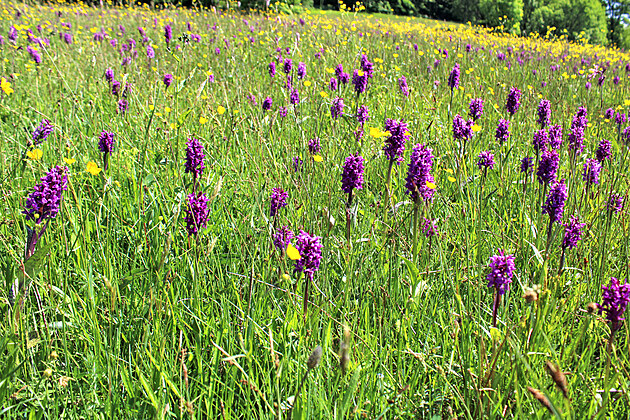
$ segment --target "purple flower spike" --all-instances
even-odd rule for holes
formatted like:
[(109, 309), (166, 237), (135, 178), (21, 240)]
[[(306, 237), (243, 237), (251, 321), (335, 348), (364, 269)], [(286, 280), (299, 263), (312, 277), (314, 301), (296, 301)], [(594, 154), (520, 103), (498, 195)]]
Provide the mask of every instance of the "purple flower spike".
[(357, 111), (357, 116), (356, 114), (357, 122), (362, 125), (366, 123), (368, 121), (369, 117), (369, 111), (367, 107), (368, 106), (360, 106)]
[(358, 95), (363, 93), (366, 91), (368, 82), (368, 74), (362, 71), (360, 73), (359, 70), (354, 70), (352, 80), (354, 87), (355, 92)]
[(287, 204), (288, 193), (281, 188), (273, 188), (272, 193), (270, 199), (270, 217), (275, 217), (279, 209), (284, 208)]
[(477, 99), (472, 99), (469, 105), (469, 116), (475, 121), (481, 117), (483, 113), (483, 106), (484, 104), (483, 99), (479, 98), (475, 98)]
[(306, 67), (305, 63), (301, 62), (299, 62), (297, 70), (297, 75), (298, 79), (303, 79), (306, 75)]
[(491, 256), (489, 265), (490, 271), (485, 278), (488, 280), (488, 287), (495, 287), (499, 295), (503, 295), (509, 290), (509, 286), (512, 280), (513, 274), (515, 270), (515, 259), (514, 255), (505, 255), (503, 250), (499, 249), (499, 254)]
[(548, 184), (556, 179), (556, 176), (559, 165), (559, 156), (557, 151), (553, 150), (545, 150), (541, 156), (537, 172), (537, 177), (540, 184)]
[(398, 81), (399, 88), (402, 94), (406, 97), (410, 96), (409, 95), (409, 90), (406, 78), (404, 77), (406, 76), (401, 76)]
[(173, 75), (171, 74), (165, 74), (163, 80), (163, 82), (166, 88), (169, 88), (171, 85), (173, 81)]
[(489, 151), (483, 151), (478, 155), (478, 159), (477, 166), (478, 166), (480, 170), (489, 169), (493, 169), (495, 164), (494, 158), (494, 154)]
[(422, 226), (422, 231), (426, 236), (428, 238), (439, 235), (435, 220), (424, 218)]
[(299, 251), (301, 258), (296, 261), (294, 272), (297, 273), (304, 273), (308, 280), (313, 280), (314, 273), (319, 270), (321, 260), (322, 256), (321, 252), (322, 246), (321, 241), (321, 237), (309, 235), (306, 231), (300, 230), (299, 234), (297, 235), (295, 247)]
[(63, 191), (67, 190), (67, 168), (56, 166), (49, 171), (45, 176), (40, 179), (41, 182), (34, 187), (34, 191), (30, 194), (26, 201), (25, 210), (21, 213), (25, 215), (27, 220), (33, 221), (37, 224), (41, 224), (42, 222), (56, 218), (60, 207)]
[(385, 140), (384, 153), (388, 161), (394, 161), (399, 165), (402, 160), (406, 142), (410, 136), (407, 130), (407, 124), (402, 121), (403, 120), (397, 121), (398, 120), (388, 118), (385, 123), (385, 131), (389, 132), (390, 136)]
[(587, 159), (586, 163), (584, 163), (583, 170), (583, 180), (589, 184), (599, 184), (599, 176), (602, 168), (600, 162), (595, 159)]
[(546, 146), (549, 142), (547, 131), (546, 131), (542, 129), (537, 131), (534, 134), (532, 143), (534, 147), (534, 149), (538, 152), (541, 150), (545, 150)]
[(189, 138), (187, 144), (186, 158), (185, 167), (185, 173), (191, 173), (195, 181), (201, 176), (205, 167), (204, 162), (205, 155), (203, 146), (199, 139), (193, 138)]
[(168, 24), (164, 26), (164, 33), (165, 41), (167, 45), (171, 42), (172, 38), (172, 27)]
[(620, 126), (626, 122), (627, 120), (627, 116), (625, 113), (617, 112), (615, 115), (615, 121), (618, 126)]
[(33, 146), (37, 146), (47, 140), (48, 136), (54, 131), (54, 126), (45, 118), (35, 130), (32, 135)]
[(291, 59), (286, 59), (283, 64), (283, 70), (285, 74), (287, 74), (291, 73), (293, 64)]
[(560, 181), (555, 183), (551, 188), (545, 203), (542, 208), (543, 214), (549, 214), (550, 219), (550, 223), (561, 221), (566, 201), (568, 197), (566, 185), (564, 178)]
[(316, 155), (320, 153), (321, 149), (320, 139), (318, 137), (314, 137), (316, 138), (311, 139), (308, 144), (309, 152), (312, 155)]
[(281, 252), (285, 252), (291, 240), (294, 236), (294, 232), (290, 230), (287, 226), (283, 226), (274, 233), (273, 238), (273, 242), (275, 247)]
[(276, 66), (275, 62), (272, 61), (268, 66), (268, 71), (271, 78), (275, 77), (276, 73)]
[(602, 139), (600, 142), (596, 151), (596, 156), (597, 160), (601, 163), (608, 159), (611, 159), (612, 155), (612, 148), (611, 143), (610, 141), (606, 139)]
[(615, 112), (616, 111), (612, 108), (608, 108), (605, 112), (605, 116), (604, 114), (605, 119), (612, 120), (614, 116)]
[(407, 193), (417, 205), (421, 198), (425, 201), (432, 201), (435, 189), (427, 187), (427, 183), (434, 184), (434, 178), (429, 171), (431, 171), (434, 157), (432, 153), (432, 149), (428, 148), (423, 144), (417, 144), (414, 148), (411, 155), (405, 187)]
[(449, 75), (448, 81), (448, 85), (451, 90), (452, 91), (458, 88), (460, 81), (460, 68), (459, 64), (456, 63), (451, 71)]
[(271, 109), (273, 102), (272, 98), (268, 97), (266, 98), (265, 98), (262, 104), (262, 107), (263, 111), (267, 111), (271, 110)]
[(569, 250), (577, 246), (578, 241), (582, 239), (582, 230), (587, 225), (584, 223), (580, 223), (578, 216), (571, 216), (569, 223), (564, 224), (565, 229), (562, 244), (563, 249)]
[(613, 212), (617, 214), (623, 210), (624, 198), (622, 195), (616, 193), (612, 193), (609, 198), (607, 204), (607, 208), (609, 212)]
[(105, 154), (111, 154), (113, 150), (114, 138), (114, 133), (103, 130), (99, 136), (99, 141), (98, 145), (101, 152)]
[(500, 119), (495, 133), (495, 137), (501, 146), (502, 145), (509, 139), (510, 135), (509, 127), (510, 121), (504, 119)]
[(525, 173), (527, 176), (533, 168), (534, 164), (533, 163), (533, 157), (525, 157), (521, 160), (520, 171), (521, 173)]
[(538, 115), (538, 124), (542, 127), (540, 128), (545, 128), (549, 124), (551, 115), (550, 102), (549, 100), (544, 99), (539, 102), (537, 113)]
[(461, 115), (457, 114), (453, 120), (453, 133), (454, 139), (458, 140), (462, 140), (466, 141), (471, 139), (473, 134), (472, 127), (474, 124), (473, 120), (465, 121)]
[(630, 285), (626, 280), (625, 284), (621, 284), (619, 280), (611, 276), (611, 281), (609, 286), (602, 286), (602, 304), (598, 304), (600, 314), (606, 312), (606, 318), (611, 324), (611, 329), (612, 333), (620, 329), (621, 323), (624, 319), (622, 316), (630, 301)]
[(333, 100), (331, 107), (331, 116), (333, 119), (337, 119), (343, 115), (344, 103), (344, 102), (343, 98), (338, 97)]
[(563, 126), (559, 125), (548, 126), (548, 132), (549, 142), (550, 146), (554, 149), (558, 149), (561, 146), (562, 142), (562, 127)]
[(363, 181), (364, 165), (364, 158), (356, 153), (346, 158), (343, 168), (342, 179), (342, 185), (341, 189), (346, 193), (349, 194), (355, 189), (362, 189), (364, 180)]
[(206, 228), (208, 218), (207, 197), (202, 193), (200, 192), (196, 194), (188, 194), (188, 205), (186, 209), (186, 215), (185, 220), (188, 233), (189, 236), (194, 236), (198, 234), (200, 228)]
[(512, 115), (516, 113), (520, 106), (521, 91), (517, 87), (512, 87), (508, 95), (506, 106), (507, 111)]

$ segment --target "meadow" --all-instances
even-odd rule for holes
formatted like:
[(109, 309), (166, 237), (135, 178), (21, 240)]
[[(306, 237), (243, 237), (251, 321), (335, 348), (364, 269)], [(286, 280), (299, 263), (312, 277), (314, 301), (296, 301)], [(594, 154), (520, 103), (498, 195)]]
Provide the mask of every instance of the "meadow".
[(334, 14), (311, 10), (294, 16), (272, 2), (269, 11), (244, 13), (234, 10), (88, 6), (77, 4), (30, 5), (0, 1), (0, 273), (0, 418), (285, 418), (452, 419), (505, 418), (618, 419), (630, 417), (630, 327), (623, 314), (630, 300), (627, 194), (628, 182), (630, 53), (568, 40), (560, 34), (522, 38), (474, 26), (360, 14), (360, 5)]

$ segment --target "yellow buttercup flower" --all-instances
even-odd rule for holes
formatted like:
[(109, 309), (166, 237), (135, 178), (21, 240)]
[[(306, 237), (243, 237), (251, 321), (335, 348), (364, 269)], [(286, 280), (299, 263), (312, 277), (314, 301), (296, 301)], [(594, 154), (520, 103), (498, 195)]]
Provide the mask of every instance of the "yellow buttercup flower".
[(314, 161), (317, 162), (322, 162), (323, 160), (322, 156), (318, 155), (314, 155), (313, 158)]
[(40, 160), (43, 156), (43, 151), (40, 149), (33, 149), (32, 151), (28, 151), (26, 154), (29, 159), (32, 160)]
[(201, 116), (199, 120), (199, 123), (203, 125), (207, 123), (208, 121), (208, 119), (202, 116)]
[(219, 115), (223, 115), (226, 111), (226, 110), (223, 106), (219, 106), (217, 109), (217, 111)]
[(91, 161), (87, 163), (86, 171), (95, 176), (99, 174), (102, 170), (95, 162)]
[(72, 158), (64, 158), (64, 162), (69, 165), (71, 165), (76, 162), (76, 159)]
[(13, 93), (15, 91), (11, 88), (11, 84), (4, 78), (0, 78), (0, 89), (7, 95), (9, 95)]
[(288, 257), (292, 260), (297, 260), (301, 259), (301, 256), (298, 250), (291, 244), (290, 243), (287, 247), (286, 253)]

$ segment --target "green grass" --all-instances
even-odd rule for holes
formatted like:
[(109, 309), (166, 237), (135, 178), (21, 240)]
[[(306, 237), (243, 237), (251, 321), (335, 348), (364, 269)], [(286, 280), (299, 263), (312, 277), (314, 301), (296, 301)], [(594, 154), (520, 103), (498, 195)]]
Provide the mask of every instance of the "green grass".
[[(627, 151), (614, 123), (602, 119), (606, 107), (627, 108), (626, 54), (598, 47), (516, 38), (459, 25), (427, 24), (425, 20), (394, 18), (390, 21), (345, 14), (306, 14), (304, 27), (297, 16), (215, 15), (211, 11), (94, 9), (68, 6), (37, 7), (4, 3), (0, 32), (5, 36), (0, 71), (15, 91), (9, 96), (0, 91), (0, 271), (6, 283), (0, 294), (0, 411), (2, 418), (287, 418), (294, 397), (293, 418), (598, 418), (628, 417), (630, 333), (627, 321), (616, 334), (612, 356), (607, 351), (611, 328), (599, 314), (587, 313), (586, 304), (601, 301), (601, 284), (628, 277), (628, 212), (610, 215), (604, 206), (611, 189), (626, 195), (628, 169), (623, 157)], [(546, 251), (548, 216), (541, 214), (542, 186), (531, 176), (525, 195), (518, 163), (523, 156), (535, 156), (531, 143), (540, 97), (552, 101), (552, 123), (564, 125), (559, 177), (568, 179), (569, 198), (563, 221), (575, 213), (588, 225), (577, 248), (567, 252), (564, 272), (558, 277), (562, 228), (556, 224), (554, 240)], [(436, 193), (422, 214), (436, 220), (440, 236), (420, 239), (418, 256), (412, 255), (412, 204), (404, 189), (411, 146), (423, 142), (433, 149)], [(23, 265), (28, 222), (21, 213), (34, 185), (55, 164), (69, 166), (69, 179), (58, 217), (51, 221), (29, 264)], [(309, 290), (308, 313), (303, 314), (304, 277), (293, 273), (293, 263), (273, 248), (271, 234), (281, 224), (322, 237), (323, 259)], [(188, 237), (184, 220), (193, 178), (183, 170), (188, 137), (201, 138), (207, 154), (199, 188), (210, 197), (208, 224), (197, 237)], [(350, 84), (342, 89), (346, 115), (337, 121), (330, 118), (329, 70), (341, 62), (348, 73), (358, 66), (362, 50), (376, 66), (366, 94), (356, 97)], [(405, 119), (411, 134), (401, 166), (394, 165), (391, 206), (385, 194), (388, 163), (382, 152), (382, 140), (370, 135), (368, 127), (382, 128), (385, 118)], [(279, 118), (279, 107), (290, 101), (281, 64), (273, 81), (266, 68), (276, 55), (276, 46), (290, 49), (294, 63), (306, 62), (308, 86), (299, 81), (300, 104)], [(500, 302), (497, 329), (492, 327), (493, 290), (487, 287), (488, 260), (500, 249), (516, 256), (516, 271), (509, 291)], [(346, 239), (346, 197), (340, 189), (342, 166), (347, 155), (358, 152), (365, 158), (365, 187), (355, 192), (350, 243)], [(486, 109), (462, 159), (452, 133), (453, 115), (466, 115), (470, 98), (483, 97)], [(603, 137), (613, 141), (613, 157), (586, 198), (581, 166)], [(590, 111), (584, 151), (572, 166), (567, 141), (571, 119), (580, 105)], [(29, 26), (37, 37), (51, 38), (40, 66), (33, 65), (23, 32), (13, 48), (6, 38), (11, 23)], [(501, 147), (493, 137), (498, 118), (509, 118), (503, 106), (511, 85), (523, 90), (522, 105), (510, 122), (511, 139)], [(139, 56), (123, 69), (119, 52), (108, 41), (93, 42), (91, 28), (103, 28), (121, 44), (133, 36)], [(42, 160), (24, 159), (31, 133), (44, 117), (55, 123), (55, 133), (41, 146)], [(102, 129), (117, 133), (109, 170), (93, 176), (85, 170), (90, 160), (103, 167), (97, 144)], [(103, 75), (107, 67), (132, 86), (127, 113), (121, 115)], [(201, 42), (166, 51), (162, 30), (166, 17), (173, 26), (174, 45), (190, 21)], [(9, 304), (9, 289), (24, 267), (33, 280), (23, 306)], [(275, 220), (269, 218), (269, 196), (273, 187), (285, 188), (290, 198)], [(565, 371), (570, 399), (565, 399), (544, 368), (550, 361)], [(584, 88), (590, 68), (611, 61), (604, 87)], [(371, 113), (362, 142), (355, 141), (355, 105), (367, 105)], [(484, 178), (475, 163), (481, 150), (493, 150), (497, 164)], [(299, 395), (295, 398), (312, 350), (319, 345), (324, 349), (320, 364), (309, 373)], [(451, 100), (446, 78), (456, 61), (462, 67), (461, 87)], [(136, 28), (143, 25), (156, 48), (156, 58), (149, 63)], [(343, 373), (338, 354), (348, 328), (349, 366)], [(553, 415), (531, 396), (528, 385), (543, 392), (551, 402)], [(322, 163), (308, 156), (308, 140), (320, 137)], [(406, 100), (398, 90), (398, 77), (405, 75), (412, 91)], [(521, 296), (535, 285), (542, 285), (536, 302), (528, 303)], [(264, 113), (260, 105), (266, 96), (273, 97), (273, 110)], [(72, 46), (59, 40), (59, 31), (73, 33)], [(177, 80), (166, 90), (161, 78), (171, 72)], [(292, 157), (304, 159), (302, 172), (292, 170)], [(508, 64), (495, 56), (513, 46)], [(115, 35), (121, 23), (127, 31), (123, 37)], [(36, 25), (50, 20), (40, 36)], [(618, 87), (612, 83), (614, 73), (622, 77)], [(447, 59), (436, 48), (448, 49)]]

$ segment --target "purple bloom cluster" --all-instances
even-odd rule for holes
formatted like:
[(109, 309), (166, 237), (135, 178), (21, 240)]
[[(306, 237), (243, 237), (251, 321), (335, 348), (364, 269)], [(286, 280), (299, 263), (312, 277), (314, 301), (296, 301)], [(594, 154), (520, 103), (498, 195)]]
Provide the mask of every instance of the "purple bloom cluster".
[(537, 113), (538, 115), (538, 119), (537, 121), (541, 128), (545, 128), (549, 124), (551, 115), (550, 102), (549, 100), (544, 99), (539, 102)]
[(331, 107), (331, 116), (333, 119), (337, 119), (343, 115), (344, 102), (343, 98), (338, 97), (333, 100)]
[(615, 112), (616, 111), (612, 108), (608, 108), (605, 112), (604, 118), (610, 120), (612, 120), (614, 116)]
[(321, 237), (309, 235), (306, 231), (300, 230), (299, 234), (297, 235), (295, 247), (299, 251), (301, 258), (296, 261), (294, 272), (297, 273), (304, 273), (308, 280), (312, 280), (315, 272), (319, 269), (322, 256), (321, 253), (322, 246), (321, 241)]
[(35, 130), (32, 135), (33, 146), (37, 146), (47, 140), (48, 136), (54, 131), (54, 127), (48, 119), (43, 119), (40, 124)]
[(336, 91), (338, 88), (338, 82), (337, 78), (333, 77), (331, 77), (329, 84), (329, 89), (332, 91)]
[(560, 181), (554, 183), (549, 192), (546, 201), (542, 208), (543, 214), (549, 214), (551, 224), (552, 223), (561, 221), (565, 205), (568, 195), (565, 180), (563, 179)]
[(581, 154), (583, 150), (584, 146), (584, 132), (587, 126), (588, 122), (587, 115), (587, 111), (585, 107), (580, 107), (577, 112), (572, 121), (571, 128), (571, 132), (568, 139), (569, 145), (569, 150), (574, 150), (576, 154)]
[(617, 112), (615, 115), (615, 121), (618, 126), (620, 126), (626, 122), (627, 120), (627, 116), (625, 113)]
[(301, 62), (299, 62), (297, 69), (297, 75), (298, 79), (303, 79), (306, 75), (306, 67), (305, 63)]
[(263, 111), (267, 111), (271, 109), (272, 107), (273, 101), (271, 97), (268, 97), (263, 100), (262, 107)]
[(38, 51), (30, 46), (27, 47), (27, 51), (31, 56), (31, 57), (35, 63), (35, 64), (39, 65), (40, 64), (42, 60), (41, 56)]
[(624, 319), (622, 316), (630, 301), (630, 285), (626, 280), (625, 284), (621, 284), (617, 278), (611, 277), (611, 281), (609, 286), (602, 286), (602, 303), (598, 305), (600, 314), (605, 312), (607, 320), (611, 322), (611, 329), (613, 333), (621, 327), (621, 323)]
[(362, 54), (361, 61), (361, 68), (368, 78), (371, 78), (373, 75), (373, 63), (370, 62), (365, 54)]
[(114, 133), (103, 130), (99, 136), (99, 141), (98, 146), (100, 151), (105, 154), (111, 154), (113, 150), (114, 138)]
[(105, 72), (105, 78), (108, 83), (112, 83), (114, 80), (114, 73), (112, 69), (111, 68), (107, 68)]
[(475, 121), (481, 117), (483, 113), (483, 108), (484, 104), (483, 99), (479, 98), (474, 98), (476, 99), (472, 99), (469, 105), (469, 116)]
[(458, 88), (460, 80), (460, 67), (458, 63), (456, 63), (451, 71), (449, 75), (448, 81), (448, 85), (451, 90), (452, 91), (457, 88)]
[(275, 217), (279, 209), (285, 207), (287, 204), (288, 193), (281, 188), (273, 188), (270, 198), (270, 217)]
[(473, 134), (472, 127), (474, 124), (473, 120), (466, 121), (461, 115), (457, 114), (453, 120), (453, 133), (454, 139), (458, 140), (462, 140), (466, 141), (471, 139)]
[(396, 164), (400, 164), (403, 159), (403, 154), (405, 149), (405, 145), (410, 136), (409, 135), (407, 129), (407, 124), (403, 122), (403, 120), (398, 121), (398, 120), (387, 118), (384, 129), (390, 133), (390, 136), (385, 140), (384, 153), (388, 161), (396, 161)]
[(546, 146), (549, 142), (548, 133), (543, 129), (539, 130), (537, 130), (534, 134), (532, 143), (534, 147), (534, 149), (538, 152), (541, 150), (545, 150)]
[(194, 180), (195, 180), (201, 176), (205, 167), (204, 162), (205, 155), (203, 146), (199, 139), (193, 138), (189, 138), (187, 144), (186, 158), (185, 167), (185, 173), (192, 173)]
[(552, 149), (553, 150), (545, 150), (542, 155), (539, 162), (537, 173), (537, 177), (540, 184), (547, 184), (555, 180), (557, 172), (559, 165), (559, 156), (557, 151)]
[(409, 90), (406, 78), (404, 77), (406, 76), (401, 76), (398, 80), (398, 85), (401, 92), (405, 97), (408, 97), (409, 95)]
[(514, 255), (505, 255), (503, 250), (499, 248), (499, 254), (491, 256), (489, 265), (490, 271), (485, 278), (488, 280), (488, 287), (495, 287), (499, 295), (503, 295), (509, 290), (509, 286), (512, 280), (513, 274), (515, 270), (515, 259)]
[(311, 155), (317, 155), (321, 150), (320, 138), (316, 137), (312, 139), (311, 139), (308, 144), (309, 152)]
[(430, 219), (424, 218), (422, 226), (422, 232), (427, 236), (425, 237), (430, 238), (434, 236), (439, 235), (438, 230), (436, 225), (436, 221)]
[(562, 142), (562, 127), (563, 126), (559, 125), (548, 126), (548, 132), (549, 144), (553, 149), (557, 149), (561, 146)]
[(565, 229), (562, 244), (562, 248), (569, 250), (573, 248), (577, 245), (578, 241), (582, 239), (582, 229), (587, 225), (584, 223), (580, 223), (578, 216), (571, 216), (569, 223), (564, 224)]
[(166, 43), (167, 44), (169, 44), (171, 42), (172, 38), (172, 27), (168, 24), (164, 26), (164, 35)]
[(533, 161), (533, 157), (523, 157), (521, 161), (520, 168), (520, 172), (522, 173), (529, 174), (534, 165)]
[(283, 66), (283, 70), (285, 74), (287, 74), (291, 73), (293, 65), (292, 59), (288, 59), (288, 58), (284, 61)]
[(166, 88), (169, 88), (171, 85), (173, 81), (173, 75), (171, 74), (165, 74), (163, 80), (163, 82)]
[(358, 96), (366, 91), (368, 82), (368, 77), (367, 73), (355, 69), (353, 73), (352, 82), (354, 86), (354, 89)]
[(341, 189), (346, 193), (350, 194), (353, 189), (362, 189), (363, 185), (364, 162), (364, 158), (358, 154), (351, 155), (346, 158), (343, 168), (342, 179), (342, 185)]
[(197, 235), (200, 228), (205, 228), (208, 220), (208, 207), (207, 209), (208, 198), (202, 193), (200, 192), (196, 194), (188, 194), (188, 205), (186, 209), (186, 215), (185, 220), (187, 229), (189, 236)]
[(433, 183), (434, 179), (430, 172), (432, 168), (433, 158), (432, 149), (428, 148), (423, 144), (417, 144), (413, 149), (410, 160), (405, 187), (412, 200), (418, 204), (421, 197), (424, 201), (429, 201), (433, 199), (434, 189), (428, 187), (426, 183)]
[(268, 66), (268, 71), (271, 78), (275, 77), (276, 73), (276, 66), (275, 62), (272, 61)]
[(621, 195), (616, 193), (612, 193), (609, 198), (607, 204), (607, 208), (609, 212), (613, 212), (617, 214), (623, 209), (624, 197)]
[(595, 184), (599, 184), (599, 177), (602, 167), (600, 162), (596, 159), (589, 159), (584, 163), (583, 170), (583, 180), (590, 184), (594, 183)]
[(506, 108), (508, 112), (512, 115), (516, 113), (520, 106), (521, 91), (517, 87), (512, 87), (508, 95), (506, 104)]
[(509, 127), (510, 121), (505, 119), (500, 119), (495, 133), (495, 137), (496, 139), (499, 143), (501, 145), (509, 139), (510, 134)]
[(487, 169), (493, 169), (493, 168), (495, 164), (494, 158), (494, 154), (489, 151), (482, 151), (478, 156), (477, 166), (482, 170)]
[(357, 122), (361, 124), (362, 125), (366, 123), (368, 121), (369, 117), (369, 112), (368, 107), (363, 105), (358, 108), (356, 118), (357, 118)]
[(287, 248), (291, 240), (294, 236), (294, 232), (290, 230), (287, 226), (282, 226), (281, 228), (277, 229), (273, 236), (273, 241), (274, 245), (279, 251), (284, 252)]
[(297, 90), (297, 89), (293, 88), (290, 94), (290, 103), (294, 105), (298, 105), (300, 101), (299, 94)]
[(60, 207), (63, 191), (67, 190), (67, 170), (65, 167), (55, 166), (45, 176), (40, 179), (41, 182), (34, 187), (34, 191), (28, 196), (23, 214), (26, 215), (26, 220), (33, 220), (37, 225), (47, 220), (56, 218)]

